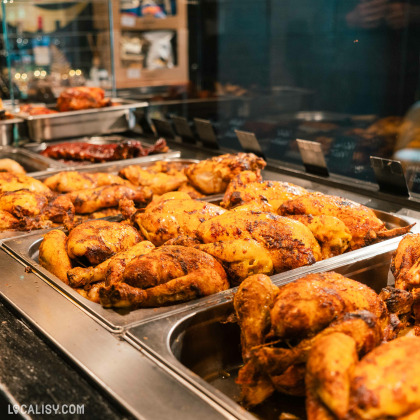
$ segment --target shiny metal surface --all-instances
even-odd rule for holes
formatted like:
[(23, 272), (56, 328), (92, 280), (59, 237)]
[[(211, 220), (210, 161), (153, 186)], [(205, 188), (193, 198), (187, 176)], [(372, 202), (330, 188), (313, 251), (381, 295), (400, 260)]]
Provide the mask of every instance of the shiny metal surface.
[(1, 120), (0, 121), (0, 145), (2, 146), (9, 145), (13, 145), (14, 141), (14, 134), (15, 126), (17, 129), (17, 125), (21, 125), (23, 122), (23, 120), (19, 118), (11, 118), (13, 119)]
[[(84, 298), (72, 288), (64, 283), (52, 274), (39, 265), (38, 252), (44, 234), (36, 233), (22, 237), (3, 241), (2, 247), (29, 266), (47, 282), (59, 290), (78, 306), (110, 331), (119, 332), (130, 326), (166, 316), (170, 313), (182, 311), (202, 305), (210, 304), (220, 297), (229, 297), (232, 293), (232, 289), (211, 296), (180, 304), (157, 308), (142, 308), (130, 311), (114, 309), (105, 309), (100, 304), (92, 302)], [(395, 250), (401, 238), (397, 237), (392, 239), (322, 261), (316, 263), (310, 266), (306, 266), (273, 276), (272, 279), (281, 283), (291, 281), (307, 273), (312, 272), (328, 271), (332, 265), (340, 265), (357, 261), (387, 246)], [(407, 216), (401, 217), (379, 212), (377, 214), (383, 218), (389, 228), (400, 226), (406, 226), (414, 221)]]
[(114, 106), (77, 111), (62, 112), (55, 114), (51, 114), (31, 116), (22, 116), (28, 127), (28, 135), (31, 140), (37, 142), (94, 135), (123, 132), (134, 128), (136, 121), (134, 111), (139, 108), (143, 108), (148, 106), (148, 102), (137, 102), (116, 98), (111, 101), (120, 104)]
[(42, 171), (47, 171), (51, 170), (66, 167), (61, 163), (53, 160), (24, 149), (10, 146), (0, 146), (0, 159), (8, 158), (14, 160), (20, 164), (26, 171), (29, 175), (32, 173)]
[(195, 420), (198, 414), (207, 420), (233, 419), (232, 415), (209, 398), (204, 400), (190, 384), (162, 365), (152, 362), (149, 357), (128, 343), (123, 341), (120, 336), (111, 334), (101, 327), (54, 288), (40, 279), (36, 274), (26, 271), (25, 266), (11, 258), (4, 250), (0, 250), (0, 271), (4, 280), (0, 284), (0, 296), (27, 318), (32, 325), (67, 358), (87, 375), (112, 398), (122, 405), (136, 418), (151, 420), (172, 420), (178, 418), (186, 420)]
[[(210, 307), (195, 309), (185, 312), (171, 315), (166, 318), (152, 321), (130, 329), (124, 335), (126, 340), (147, 351), (187, 380), (207, 396), (212, 398), (228, 410), (237, 409), (239, 414), (241, 408), (238, 404), (240, 392), (240, 388), (235, 382), (238, 370), (242, 364), (240, 345), (240, 333), (238, 325), (225, 322), (228, 316), (234, 312), (231, 299), (221, 299), (218, 303)], [(333, 270), (353, 279), (369, 285), (378, 291), (387, 285), (390, 261), (395, 246), (382, 243), (374, 252), (353, 261), (331, 263), (327, 269), (310, 271), (329, 271)], [(251, 412), (260, 418), (277, 420), (282, 412), (290, 413), (305, 419), (304, 399), (277, 394)], [(273, 277), (273, 282), (280, 286), (293, 280), (280, 275)], [(237, 417), (245, 419), (250, 416), (242, 414)]]

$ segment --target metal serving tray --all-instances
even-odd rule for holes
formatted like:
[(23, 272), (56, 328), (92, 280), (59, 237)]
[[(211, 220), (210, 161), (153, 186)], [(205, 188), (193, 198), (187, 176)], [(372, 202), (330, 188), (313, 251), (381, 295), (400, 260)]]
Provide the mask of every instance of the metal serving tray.
[[(306, 418), (305, 411), (305, 400), (301, 397), (293, 397), (277, 393), (250, 412), (245, 411), (239, 404), (240, 388), (235, 382), (238, 370), (242, 365), (240, 342), (240, 330), (237, 324), (225, 322), (228, 316), (234, 312), (231, 298), (224, 297), (210, 306), (195, 308), (131, 328), (124, 334), (124, 338), (138, 348), (149, 353), (151, 358), (163, 364), (169, 369), (181, 376), (208, 398), (217, 403), (239, 419), (255, 419), (254, 415), (261, 419), (278, 420), (282, 412), (295, 415), (302, 419)], [(311, 272), (334, 271), (371, 286), (378, 292), (394, 279), (389, 273), (389, 265), (395, 245), (382, 243), (375, 251), (343, 263), (337, 259), (333, 264), (332, 260), (328, 268), (320, 270), (320, 266), (313, 265)], [(273, 282), (280, 286), (303, 276), (290, 276), (282, 274), (272, 277)]]
[(119, 104), (114, 106), (76, 111), (61, 112), (56, 114), (50, 114), (31, 116), (23, 114), (19, 116), (25, 120), (27, 125), (29, 138), (33, 141), (38, 142), (95, 135), (123, 132), (134, 128), (136, 121), (134, 111), (139, 108), (144, 108), (148, 106), (148, 102), (142, 102), (130, 101), (125, 99), (113, 98), (111, 102)]
[[(123, 311), (116, 309), (105, 309), (99, 304), (90, 301), (84, 298), (76, 291), (39, 265), (38, 254), (39, 247), (43, 238), (42, 234), (37, 233), (32, 235), (4, 241), (2, 247), (26, 264), (44, 280), (64, 294), (106, 328), (114, 332), (121, 332), (125, 328), (154, 319), (167, 316), (171, 312), (177, 312), (196, 307), (200, 307), (207, 304), (212, 305), (215, 299), (222, 297), (228, 297), (232, 295), (232, 289), (211, 296), (180, 304), (152, 309), (144, 308), (128, 311)], [(389, 239), (389, 240), (322, 261), (316, 263), (311, 266), (307, 266), (274, 276), (277, 281), (291, 281), (309, 272), (329, 270), (331, 265), (357, 261), (370, 253), (388, 246), (392, 249), (396, 249), (401, 237)], [(404, 226), (413, 223), (414, 219), (407, 217), (400, 217), (380, 212), (389, 227)]]
[(0, 146), (0, 159), (8, 158), (14, 160), (20, 164), (25, 169), (28, 174), (41, 171), (47, 171), (67, 167), (61, 163), (51, 159), (21, 148), (17, 148), (10, 146)]
[[(34, 153), (39, 154), (49, 146), (67, 143), (79, 143), (83, 142), (86, 143), (103, 145), (104, 144), (113, 144), (121, 142), (125, 140), (134, 140), (136, 139), (131, 139), (124, 136), (117, 136), (114, 135), (110, 136), (95, 136), (72, 140), (65, 140), (54, 142), (30, 143), (25, 145), (24, 148), (29, 150)], [(160, 160), (180, 156), (181, 152), (170, 149), (166, 152), (156, 153), (145, 156), (141, 156), (137, 158), (125, 159), (124, 162), (136, 160), (137, 159), (154, 159), (156, 157)], [(56, 160), (49, 158), (47, 158), (60, 164), (60, 167), (65, 168), (74, 167), (81, 168), (89, 166), (102, 164), (103, 163), (94, 163), (87, 161), (71, 161), (65, 162), (61, 160)], [(153, 146), (153, 143), (140, 139), (143, 146)], [(120, 161), (111, 161), (109, 162), (104, 162), (103, 164), (113, 164)]]
[(18, 125), (22, 124), (23, 123), (23, 119), (19, 118), (10, 118), (12, 119), (0, 120), (0, 145), (12, 145), (14, 141), (14, 128)]
[[(48, 171), (42, 171), (30, 174), (32, 177), (39, 180), (43, 180), (51, 176), (61, 172), (76, 170), (83, 173), (96, 172), (104, 172), (118, 174), (119, 170), (129, 165), (138, 164), (144, 167), (150, 166), (157, 161), (172, 161), (185, 163), (185, 165), (198, 162), (197, 160), (189, 159), (178, 159), (180, 152), (167, 152), (169, 153), (152, 155), (144, 157), (136, 158), (123, 161), (111, 162), (100, 164), (92, 164), (81, 167), (71, 167), (67, 165), (63, 165), (63, 167), (58, 169), (55, 168)], [(0, 241), (7, 239), (25, 236), (29, 234), (27, 231), (9, 230), (7, 231), (0, 231)], [(47, 229), (45, 230), (37, 230), (36, 233), (45, 232), (51, 229)], [(38, 155), (34, 156), (44, 158)], [(23, 152), (28, 152), (24, 150)]]

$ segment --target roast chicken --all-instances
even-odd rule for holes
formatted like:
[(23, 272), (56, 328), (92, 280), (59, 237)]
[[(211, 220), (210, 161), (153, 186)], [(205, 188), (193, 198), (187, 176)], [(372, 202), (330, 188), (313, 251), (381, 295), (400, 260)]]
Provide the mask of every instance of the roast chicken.
[(17, 174), (9, 172), (0, 172), (0, 193), (20, 190), (24, 189), (45, 195), (47, 197), (53, 196), (51, 190), (40, 181), (33, 178), (29, 176), (22, 174)]
[[(292, 219), (275, 215), (271, 213), (238, 211), (234, 212), (230, 211), (201, 223), (196, 232), (197, 237), (204, 243), (216, 243), (220, 241), (247, 240), (253, 240), (260, 244), (270, 255), (273, 265), (273, 270), (277, 273), (313, 263), (321, 259), (321, 251), (318, 243), (309, 229), (301, 223)], [(207, 247), (206, 252), (211, 252)]]
[[(394, 254), (391, 263), (391, 270), (395, 279), (395, 286), (396, 290), (401, 290), (408, 291), (412, 298), (411, 313), (414, 319), (414, 330), (416, 335), (420, 337), (420, 233), (406, 235), (400, 242), (397, 249)], [(399, 298), (397, 302), (402, 301)]]
[(80, 110), (95, 108), (99, 108), (112, 105), (110, 98), (105, 98), (105, 93), (103, 89), (96, 87), (87, 87), (83, 86), (81, 87), (73, 87), (66, 89), (62, 92), (57, 100), (57, 108), (60, 112)]
[[(302, 187), (285, 182), (275, 181), (265, 181), (259, 180), (257, 174), (247, 171), (237, 175), (229, 184), (225, 193), (221, 206), (225, 208), (230, 208), (242, 205), (247, 203), (258, 202), (260, 201), (269, 203), (273, 208), (276, 211), (280, 205), (289, 200), (303, 195), (308, 192)], [(254, 181), (249, 181), (253, 179), (257, 179)]]
[(158, 173), (143, 169), (137, 165), (131, 165), (120, 170), (119, 174), (123, 177), (127, 179), (133, 184), (139, 186), (145, 186), (150, 188), (154, 194), (161, 195), (168, 192), (176, 190), (188, 180), (182, 172), (175, 174), (170, 174), (162, 172), (156, 172)]
[(186, 170), (185, 173), (193, 187), (194, 187), (206, 195), (223, 193), (226, 189), (230, 181), (238, 174), (243, 171), (252, 171), (259, 175), (261, 170), (266, 166), (266, 162), (262, 159), (251, 153), (238, 153), (236, 154), (227, 154), (214, 157), (189, 166)]
[[(87, 298), (100, 303), (105, 307), (131, 308), (161, 306), (186, 301), (198, 297), (206, 296), (227, 289), (229, 285), (226, 273), (218, 261), (210, 255), (195, 248), (179, 246), (165, 246), (155, 249), (151, 242), (141, 241), (138, 233), (131, 225), (102, 221), (90, 221), (82, 224), (73, 229), (67, 237), (62, 231), (54, 230), (45, 235), (39, 250), (39, 260), (41, 265)], [(92, 265), (88, 267), (75, 266), (81, 262)]]
[(101, 304), (106, 307), (127, 307), (131, 308), (161, 306), (186, 301), (216, 293), (228, 289), (229, 285), (226, 274), (221, 265), (210, 255), (194, 248), (178, 246), (163, 246), (143, 255), (134, 257), (126, 266), (121, 281), (111, 283), (100, 289), (99, 294)]
[(60, 193), (65, 193), (111, 185), (133, 185), (124, 180), (119, 176), (108, 173), (103, 173), (99, 172), (95, 173), (83, 173), (75, 171), (64, 171), (46, 178), (43, 182), (46, 186), (53, 191)]
[(311, 215), (313, 216), (326, 215), (335, 217), (341, 220), (347, 227), (351, 235), (349, 250), (357, 249), (381, 240), (394, 237), (408, 232), (413, 225), (389, 230), (385, 227), (385, 223), (376, 216), (373, 210), (360, 204), (344, 198), (320, 193), (310, 193), (290, 200), (281, 205), (278, 210), (278, 213), (285, 216), (294, 215)]
[(162, 195), (159, 199), (153, 201), (142, 211), (136, 213), (133, 218), (135, 223), (139, 228), (143, 236), (157, 246), (161, 245), (167, 241), (183, 235), (188, 236), (194, 236), (199, 226), (205, 221), (225, 212), (225, 210), (215, 205), (201, 201), (191, 199), (188, 193), (176, 192)]
[(368, 419), (373, 420), (393, 419), (404, 420), (414, 420), (420, 418), (420, 395), (418, 391), (420, 372), (420, 364), (417, 360), (420, 349), (420, 338), (405, 336), (379, 346), (359, 360), (359, 353), (356, 340), (350, 335), (345, 335), (340, 332), (335, 332), (316, 339), (309, 353), (306, 371), (306, 404), (308, 420)]
[(242, 282), (234, 298), (234, 306), (241, 331), (242, 354), (245, 365), (239, 372), (238, 381), (242, 389), (242, 399), (245, 406), (252, 406), (261, 403), (276, 390), (293, 395), (305, 395), (305, 376), (307, 359), (314, 342), (321, 337), (338, 332), (352, 338), (356, 343), (356, 347), (359, 354), (367, 353), (384, 339), (393, 339), (397, 330), (390, 324), (390, 316), (385, 303), (375, 292), (368, 287), (334, 272), (308, 275), (279, 289), (264, 275), (251, 276)]
[(16, 161), (12, 159), (6, 158), (2, 158), (4, 159), (0, 159), (0, 172), (11, 172), (17, 174), (26, 174), (26, 172), (24, 168)]

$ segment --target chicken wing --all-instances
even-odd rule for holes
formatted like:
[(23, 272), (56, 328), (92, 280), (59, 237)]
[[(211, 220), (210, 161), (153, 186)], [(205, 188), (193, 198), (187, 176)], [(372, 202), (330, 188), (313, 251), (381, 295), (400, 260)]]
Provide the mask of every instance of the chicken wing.
[(251, 153), (239, 153), (235, 155), (231, 154), (227, 154), (213, 157), (195, 164), (190, 165), (184, 172), (193, 186), (203, 193), (208, 195), (213, 194), (223, 193), (227, 187), (232, 178), (243, 171), (252, 171), (259, 175), (261, 170), (266, 166), (266, 162), (262, 159)]
[(71, 200), (74, 205), (76, 213), (83, 213), (81, 214), (91, 213), (100, 209), (110, 207), (117, 207), (120, 200), (125, 199), (133, 200), (136, 204), (145, 205), (152, 199), (152, 192), (147, 188), (139, 187), (135, 189), (125, 185), (112, 185), (67, 193), (66, 195)]
[(133, 258), (127, 265), (122, 277), (122, 281), (100, 289), (100, 300), (102, 305), (106, 307), (148, 307), (159, 306), (181, 302), (208, 295), (227, 289), (229, 285), (226, 274), (220, 264), (211, 256), (197, 249), (177, 246), (163, 246), (143, 255)]
[(327, 215), (336, 217), (342, 221), (348, 228), (352, 237), (349, 250), (354, 250), (378, 241), (384, 239), (400, 235), (409, 231), (412, 226), (388, 230), (383, 222), (377, 217), (372, 209), (355, 202), (337, 196), (325, 195), (321, 193), (311, 193), (291, 200), (281, 205), (277, 212), (282, 215), (311, 215), (315, 216), (322, 215)]
[(130, 225), (102, 220), (96, 220), (83, 223), (74, 228), (68, 236), (67, 249), (68, 254), (71, 259), (87, 260), (92, 265), (96, 265), (101, 263), (111, 257), (118, 252), (126, 250), (140, 241), (141, 237), (137, 230)]

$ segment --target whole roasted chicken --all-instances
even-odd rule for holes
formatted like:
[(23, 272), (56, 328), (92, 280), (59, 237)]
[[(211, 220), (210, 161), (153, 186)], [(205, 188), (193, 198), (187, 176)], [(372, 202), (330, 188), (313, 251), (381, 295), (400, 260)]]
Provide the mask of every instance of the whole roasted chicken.
[(276, 390), (293, 395), (305, 395), (305, 385), (306, 363), (312, 347), (318, 338), (337, 332), (353, 339), (359, 354), (366, 354), (384, 339), (394, 338), (396, 332), (390, 324), (390, 317), (385, 302), (372, 290), (366, 286), (336, 273), (326, 273), (312, 274), (279, 288), (273, 285), (270, 279), (263, 275), (251, 276), (242, 282), (234, 298), (234, 305), (241, 332), (242, 353), (245, 365), (239, 372), (238, 381), (242, 388), (242, 398), (245, 405), (252, 406), (261, 403)]
[(103, 89), (96, 87), (88, 87), (82, 86), (80, 87), (73, 87), (66, 89), (62, 92), (57, 100), (57, 107), (60, 112), (98, 108), (112, 105), (110, 98), (105, 98), (105, 93)]

